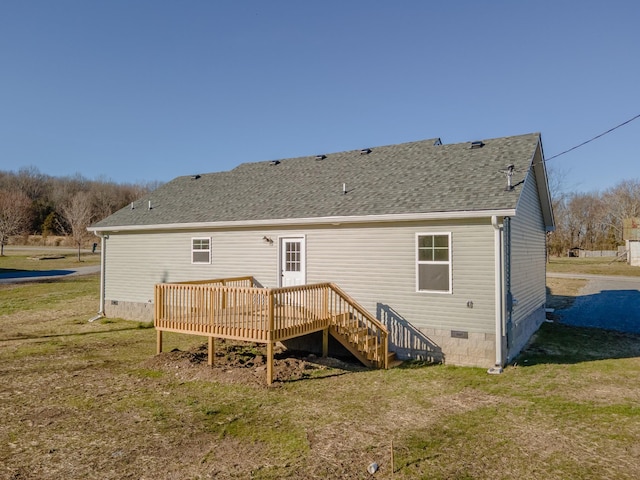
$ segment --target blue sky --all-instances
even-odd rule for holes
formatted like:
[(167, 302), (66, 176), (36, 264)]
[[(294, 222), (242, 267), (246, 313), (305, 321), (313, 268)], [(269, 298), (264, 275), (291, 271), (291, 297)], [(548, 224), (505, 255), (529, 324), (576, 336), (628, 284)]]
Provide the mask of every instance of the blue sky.
[[(383, 1), (373, 0), (273, 1), (61, 0), (4, 0), (0, 5), (0, 171), (32, 166), (51, 176), (80, 175), (122, 182), (168, 181), (177, 176), (231, 169), (240, 163), (325, 153), (439, 137), (445, 144), (541, 131), (547, 158), (640, 114), (640, 1)], [(639, 179), (640, 119), (549, 163), (567, 191), (605, 190), (626, 178)]]

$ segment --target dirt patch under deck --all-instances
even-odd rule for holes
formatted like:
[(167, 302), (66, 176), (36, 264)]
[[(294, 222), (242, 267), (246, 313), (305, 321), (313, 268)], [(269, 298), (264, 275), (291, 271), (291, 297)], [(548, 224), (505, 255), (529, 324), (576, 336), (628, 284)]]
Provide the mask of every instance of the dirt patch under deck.
[[(215, 339), (215, 354), (213, 367), (207, 364), (208, 355), (206, 343), (188, 351), (176, 350), (159, 354), (147, 361), (145, 367), (170, 371), (183, 380), (191, 379), (208, 380), (229, 383), (266, 386), (266, 364), (267, 360), (266, 345), (254, 343)], [(274, 385), (283, 382), (300, 380), (306, 378), (330, 375), (330, 369), (335, 374), (340, 374), (344, 371), (362, 371), (368, 369), (354, 359), (341, 359), (330, 357), (321, 357), (303, 352), (291, 351), (278, 344), (274, 350)]]

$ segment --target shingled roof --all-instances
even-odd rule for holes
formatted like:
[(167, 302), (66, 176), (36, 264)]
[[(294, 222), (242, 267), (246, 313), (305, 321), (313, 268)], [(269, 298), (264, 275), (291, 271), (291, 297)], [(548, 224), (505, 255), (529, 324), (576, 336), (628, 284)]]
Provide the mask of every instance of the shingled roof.
[[(322, 219), (340, 217), (360, 217), (417, 214), (514, 210), (540, 141), (540, 134), (533, 134), (483, 140), (481, 148), (471, 148), (471, 143), (440, 145), (433, 139), (394, 145), (322, 155), (242, 164), (230, 171), (179, 177), (163, 185), (135, 203), (133, 209), (128, 206), (92, 226), (91, 231), (113, 230), (118, 227), (147, 229), (154, 226), (217, 224), (237, 222), (263, 224), (267, 221), (291, 223), (294, 219)], [(513, 189), (508, 192), (505, 171), (508, 165), (514, 165)]]

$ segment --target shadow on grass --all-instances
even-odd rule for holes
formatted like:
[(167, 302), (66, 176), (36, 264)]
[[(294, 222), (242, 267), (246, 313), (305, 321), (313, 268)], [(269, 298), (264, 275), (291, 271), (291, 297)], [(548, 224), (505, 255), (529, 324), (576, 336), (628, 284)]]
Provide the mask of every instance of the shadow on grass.
[(417, 369), (437, 366), (442, 364), (443, 362), (438, 361), (420, 360), (405, 360), (395, 368), (403, 370), (408, 369)]
[(324, 371), (321, 373), (317, 373), (313, 374), (309, 373), (304, 374), (299, 377), (295, 377), (284, 379), (274, 379), (274, 384), (291, 384), (303, 381), (308, 382), (306, 381), (323, 380), (329, 378), (360, 373), (360, 371), (347, 371), (331, 370), (329, 371)]
[(141, 323), (139, 326), (104, 330), (100, 330), (84, 332), (70, 333), (35, 335), (22, 335), (6, 338), (1, 338), (0, 343), (11, 341), (30, 340), (47, 339), (63, 337), (79, 337), (107, 333), (140, 330), (154, 328), (152, 323), (150, 327), (148, 323)]
[(631, 358), (640, 357), (640, 334), (634, 334), (596, 328), (571, 326), (553, 322), (543, 324), (525, 349), (516, 359), (516, 363), (520, 366), (530, 366), (540, 364), (572, 364), (597, 360)]

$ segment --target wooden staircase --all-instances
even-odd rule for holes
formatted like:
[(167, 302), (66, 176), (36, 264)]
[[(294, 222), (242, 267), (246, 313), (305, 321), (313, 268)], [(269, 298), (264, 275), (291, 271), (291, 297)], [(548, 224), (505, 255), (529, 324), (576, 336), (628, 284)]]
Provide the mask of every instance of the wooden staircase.
[(384, 363), (384, 345), (376, 345), (376, 338), (362, 328), (361, 331), (356, 333), (347, 331), (348, 332), (341, 331), (333, 326), (328, 330), (330, 334), (357, 359), (366, 366), (370, 368), (394, 368), (403, 363), (398, 359), (395, 352), (386, 352), (386, 363)]
[(337, 309), (332, 309), (333, 312), (339, 311), (343, 313), (332, 314), (329, 319), (329, 333), (356, 358), (367, 367), (374, 368), (389, 368), (390, 362), (396, 362), (395, 353), (388, 353), (388, 332), (385, 326), (352, 298), (334, 284), (330, 284), (331, 290), (339, 300), (339, 305)]

